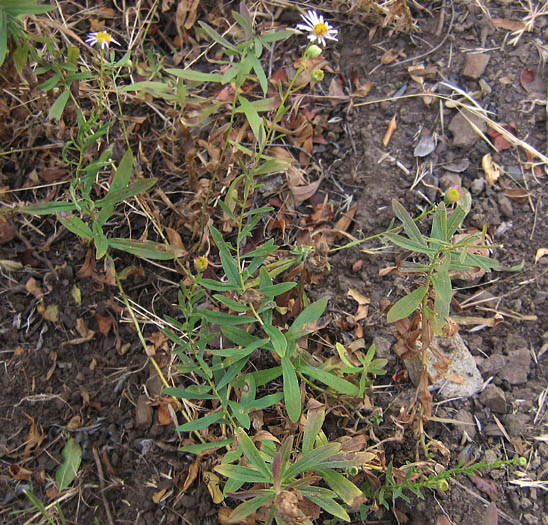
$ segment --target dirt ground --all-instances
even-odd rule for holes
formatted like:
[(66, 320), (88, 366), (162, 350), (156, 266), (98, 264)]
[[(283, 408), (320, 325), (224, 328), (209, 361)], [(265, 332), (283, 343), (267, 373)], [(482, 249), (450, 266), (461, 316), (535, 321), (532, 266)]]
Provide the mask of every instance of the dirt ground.
[[(473, 194), (473, 206), (465, 226), (481, 229), (484, 224), (498, 246), (493, 255), (507, 268), (525, 261), (522, 272), (492, 272), (473, 287), (462, 286), (455, 294), (454, 311), (481, 290), (484, 301), (459, 313), (490, 318), (499, 313), (504, 320), (493, 327), (461, 326), (461, 333), (489, 387), (473, 397), (442, 402), (434, 396), (435, 416), (473, 423), (466, 427), (440, 422), (427, 423), (426, 432), (450, 450), (449, 467), (462, 459), (526, 456), (528, 466), (485, 473), (498, 489), (498, 523), (548, 524), (547, 485), (533, 482), (548, 479), (548, 438), (546, 396), (548, 389), (548, 255), (535, 261), (537, 250), (548, 247), (546, 176), (543, 164), (531, 166), (523, 148), (512, 146), (495, 152), (471, 127), (455, 119), (458, 112), (433, 97), (427, 106), (423, 96), (411, 96), (429, 89), (437, 95), (454, 96), (453, 85), (472, 95), (499, 122), (540, 152), (545, 152), (547, 139), (545, 59), (548, 55), (548, 16), (537, 16), (532, 32), (524, 32), (514, 46), (511, 33), (500, 20), (523, 21), (527, 14), (518, 1), (445, 0), (441, 2), (423, 2), (425, 10), (410, 3), (419, 32), (392, 34), (343, 12), (327, 14), (340, 33), (340, 40), (328, 49), (328, 62), (333, 71), (303, 104), (314, 110), (325, 142), (314, 144), (311, 166), (325, 176), (316, 195), (297, 209), (302, 216), (311, 215), (313, 204), (327, 199), (333, 206), (332, 226), (344, 211), (358, 205), (349, 233), (370, 235), (384, 231), (393, 219), (391, 199), (398, 198), (412, 215), (417, 215), (449, 187), (459, 183)], [(195, 457), (177, 451), (182, 439), (170, 424), (160, 424), (154, 402), (163, 387), (142, 349), (115, 287), (81, 275), (88, 248), (49, 218), (36, 221), (28, 217), (11, 216), (14, 238), (0, 246), (0, 259), (23, 262), (24, 268), (0, 275), (1, 398), (0, 407), (0, 523), (27, 523), (33, 512), (13, 516), (12, 511), (30, 507), (22, 492), (31, 483), (37, 496), (46, 493), (45, 475), (53, 476), (67, 437), (72, 436), (82, 446), (83, 462), (76, 481), (61, 504), (68, 523), (108, 523), (105, 507), (109, 506), (115, 524), (218, 524), (218, 506), (214, 505), (201, 475), (184, 494), (179, 490)], [(332, 323), (325, 330), (334, 341), (351, 342), (356, 326), (347, 319), (357, 306), (347, 293), (352, 288), (370, 299), (368, 316), (360, 322), (366, 343), (375, 342), (380, 355), (389, 359), (388, 374), (378, 380), (370, 398), (384, 415), (375, 432), (380, 439), (394, 434), (393, 418), (401, 402), (415, 392), (410, 382), (394, 383), (393, 376), (404, 368), (390, 348), (395, 340), (393, 327), (386, 323), (386, 305), (402, 295), (411, 282), (379, 271), (398, 264), (403, 251), (393, 248), (371, 252), (382, 244), (375, 242), (329, 254), (330, 275), (308, 291), (312, 298), (328, 297)], [(425, 500), (396, 501), (395, 510), (370, 515), (365, 523), (493, 525), (497, 520), (485, 512), (490, 497), (465, 476), (456, 478), (447, 492), (424, 491)], [(136, 269), (124, 282), (129, 297), (157, 315), (174, 314), (179, 276), (160, 267), (125, 256), (119, 259), (119, 267), (135, 265)], [(0, 185), (13, 190), (25, 187), (25, 179), (45, 158), (29, 151), (15, 166), (10, 156), (0, 156)], [(398, 464), (417, 460), (418, 449), (410, 431), (401, 442), (386, 443), (386, 457)], [(340, 88), (345, 95), (355, 75), (372, 86), (366, 97), (326, 99), (332, 78), (343, 79)], [(27, 120), (28, 147), (49, 143), (49, 131), (34, 116), (11, 113), (10, 118)], [(495, 185), (486, 184), (482, 160), (488, 152), (503, 171)], [(55, 322), (40, 313), (29, 279), (44, 293), (45, 304), (59, 307)], [(276, 13), (291, 25), (299, 16), (287, 8)], [(393, 117), (398, 125), (386, 147), (382, 140)], [(5, 151), (15, 148), (7, 135), (8, 119), (1, 127)], [(161, 15), (156, 25), (168, 27), (175, 7)], [(143, 319), (146, 338), (159, 330)], [(407, 69), (417, 63), (426, 67), (412, 77)], [(429, 151), (424, 157), (415, 155), (420, 140)], [(81, 304), (72, 299), (75, 285), (81, 290)], [(169, 170), (155, 156), (154, 171)], [(74, 29), (84, 34), (88, 29), (84, 20)], [(285, 183), (279, 179), (267, 181), (267, 188)], [(86, 339), (81, 323), (95, 334)], [(330, 420), (330, 431), (336, 434), (337, 420)], [(153, 134), (144, 146), (153, 152)]]

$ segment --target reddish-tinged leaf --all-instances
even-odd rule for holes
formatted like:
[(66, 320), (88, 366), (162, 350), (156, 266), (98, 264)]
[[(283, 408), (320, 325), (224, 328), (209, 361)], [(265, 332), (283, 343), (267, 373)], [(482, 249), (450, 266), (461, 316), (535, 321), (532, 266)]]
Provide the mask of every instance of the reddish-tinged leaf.
[(100, 333), (106, 337), (109, 333), (112, 327), (113, 323), (113, 319), (109, 316), (103, 316), (97, 313), (95, 315), (99, 330)]
[(525, 24), (523, 22), (514, 20), (510, 20), (499, 18), (494, 18), (490, 20), (494, 26), (498, 28), (510, 31), (517, 31), (521, 30), (525, 28)]
[(288, 82), (288, 77), (286, 72), (283, 68), (275, 71), (271, 76), (271, 82), (275, 84), (279, 82), (286, 83)]
[(468, 474), (469, 479), (475, 484), (478, 489), (488, 495), (491, 501), (496, 501), (500, 494), (497, 486), (494, 481), (480, 477), (474, 474)]
[(483, 525), (498, 525), (498, 514), (496, 504), (493, 502), (491, 502), (486, 509), (485, 512), (483, 523)]
[(520, 76), (520, 82), (523, 88), (527, 91), (529, 91), (529, 85), (533, 83), (535, 79), (535, 72), (529, 68), (525, 68), (521, 71)]
[(4, 244), (14, 239), (14, 232), (12, 226), (6, 217), (2, 215), (0, 218), (0, 244)]

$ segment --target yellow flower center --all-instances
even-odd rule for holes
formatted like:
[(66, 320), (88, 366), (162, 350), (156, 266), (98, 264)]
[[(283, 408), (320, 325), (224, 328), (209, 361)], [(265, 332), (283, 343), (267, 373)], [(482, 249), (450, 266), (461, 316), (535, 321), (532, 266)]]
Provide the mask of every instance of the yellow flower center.
[(97, 33), (96, 37), (97, 43), (101, 44), (105, 43), (110, 44), (112, 40), (112, 36), (106, 32), (102, 31), (101, 31)]
[(316, 35), (320, 37), (324, 37), (328, 32), (329, 31), (327, 26), (325, 23), (321, 22), (322, 23), (317, 23), (314, 27), (312, 32)]

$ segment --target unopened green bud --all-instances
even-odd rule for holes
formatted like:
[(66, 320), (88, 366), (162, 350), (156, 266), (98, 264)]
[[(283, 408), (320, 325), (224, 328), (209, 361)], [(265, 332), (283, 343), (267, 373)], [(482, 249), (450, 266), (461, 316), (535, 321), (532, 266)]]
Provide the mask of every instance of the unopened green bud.
[(322, 49), (318, 46), (313, 44), (309, 47), (307, 52), (307, 56), (311, 58), (315, 58), (321, 55), (322, 51)]
[(440, 480), (439, 480), (436, 487), (436, 490), (443, 492), (447, 491), (449, 489), (449, 485), (447, 481), (444, 479)]
[(311, 77), (314, 82), (321, 82), (324, 78), (324, 74), (323, 70), (319, 69), (315, 69), (317, 70), (313, 70), (311, 74)]
[(517, 465), (522, 466), (522, 467), (527, 465), (527, 458), (523, 457), (519, 457), (517, 460)]

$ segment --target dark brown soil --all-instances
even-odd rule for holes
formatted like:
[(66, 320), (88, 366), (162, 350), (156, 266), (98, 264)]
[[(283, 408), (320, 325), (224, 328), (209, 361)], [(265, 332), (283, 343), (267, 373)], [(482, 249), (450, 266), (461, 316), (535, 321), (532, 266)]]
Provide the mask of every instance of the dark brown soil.
[[(464, 325), (460, 332), (475, 358), (484, 378), (503, 391), (507, 409), (495, 413), (486, 395), (435, 404), (436, 417), (477, 422), (467, 442), (459, 425), (429, 422), (425, 431), (448, 448), (452, 467), (466, 451), (484, 459), (521, 455), (529, 459), (526, 468), (485, 473), (498, 486), (499, 523), (547, 524), (548, 501), (542, 488), (523, 488), (514, 482), (546, 480), (548, 455), (546, 407), (548, 376), (545, 348), (548, 341), (548, 255), (534, 263), (538, 248), (548, 248), (544, 167), (527, 170), (524, 150), (514, 147), (495, 153), (483, 139), (462, 148), (448, 127), (456, 111), (434, 101), (428, 107), (420, 96), (360, 105), (364, 101), (385, 100), (407, 84), (406, 96), (422, 92), (419, 84), (411, 79), (407, 68), (415, 63), (378, 65), (387, 48), (401, 50), (400, 60), (434, 51), (418, 62), (433, 68), (424, 85), (445, 96), (454, 95), (442, 81), (472, 93), (479, 89), (479, 81), (462, 76), (466, 53), (482, 50), (491, 57), (482, 78), (492, 90), (478, 101), (501, 123), (515, 123), (518, 137), (543, 153), (546, 148), (545, 78), (542, 58), (547, 52), (548, 17), (538, 16), (532, 32), (524, 34), (516, 45), (510, 45), (507, 30), (495, 28), (476, 2), (453, 0), (427, 3), (427, 10), (414, 12), (420, 33), (412, 37), (379, 28), (370, 41), (370, 24), (344, 16), (330, 17), (340, 30), (341, 40), (330, 49), (329, 64), (346, 81), (355, 73), (374, 84), (369, 96), (335, 105), (326, 100), (310, 98), (309, 103), (328, 123), (324, 131), (328, 144), (315, 146), (313, 158), (327, 176), (317, 194), (333, 203), (336, 217), (349, 201), (358, 207), (350, 233), (367, 236), (384, 231), (393, 219), (391, 200), (397, 198), (415, 216), (441, 195), (433, 188), (451, 185), (457, 175), (473, 194), (473, 207), (465, 226), (488, 229), (499, 246), (494, 255), (506, 268), (526, 261), (521, 273), (492, 272), (475, 288), (458, 290), (455, 297), (459, 304), (482, 288), (496, 299), (482, 305), (492, 310), (467, 309), (463, 314), (490, 317), (499, 310), (505, 319), (495, 327), (476, 331)], [(47, 490), (68, 437), (74, 437), (83, 449), (82, 465), (74, 486), (61, 506), (69, 524), (108, 523), (104, 505), (110, 508), (114, 523), (158, 524), (163, 523), (218, 524), (218, 513), (201, 475), (184, 495), (178, 491), (195, 457), (177, 451), (182, 438), (171, 425), (159, 425), (157, 405), (138, 426), (135, 409), (146, 399), (155, 400), (163, 387), (141, 347), (129, 318), (119, 315), (123, 304), (115, 287), (76, 275), (85, 261), (86, 248), (65, 231), (46, 246), (45, 242), (58, 231), (53, 218), (36, 222), (44, 236), (20, 218), (12, 218), (15, 238), (0, 246), (0, 258), (24, 262), (23, 269), (1, 275), (0, 306), (1, 379), (0, 428), (0, 523), (22, 523), (32, 518), (32, 511), (16, 517), (13, 511), (31, 507), (21, 491), (29, 486), (48, 503)], [(346, 294), (351, 287), (371, 299), (368, 317), (361, 322), (367, 344), (375, 340), (389, 361), (388, 372), (378, 383), (391, 386), (371, 393), (373, 404), (383, 409), (383, 421), (374, 432), (382, 438), (394, 435), (393, 417), (400, 398), (413, 393), (410, 383), (395, 385), (391, 377), (404, 367), (388, 349), (394, 339), (393, 328), (385, 323), (386, 301), (400, 297), (411, 283), (391, 274), (379, 278), (379, 270), (396, 264), (402, 252), (392, 248), (373, 254), (359, 250), (381, 246), (375, 242), (330, 254), (330, 276), (310, 289), (310, 297), (328, 297), (333, 322), (326, 332), (344, 342), (354, 339), (354, 326), (338, 322), (357, 306)], [(492, 525), (486, 513), (488, 498), (467, 477), (458, 477), (446, 493), (424, 490), (425, 500), (396, 501), (397, 512), (372, 513), (364, 523), (386, 523)], [(128, 257), (117, 260), (120, 268), (134, 264), (145, 271), (132, 274), (123, 284), (129, 297), (160, 317), (174, 313), (179, 276)], [(28, 155), (26, 165), (15, 166), (0, 159), (0, 183), (12, 190), (21, 188), (36, 159)], [(386, 457), (396, 465), (420, 459), (412, 432), (406, 432), (403, 442), (386, 444)], [(515, 2), (498, 0), (487, 5), (492, 19), (522, 20), (526, 14)], [(489, 152), (505, 172), (494, 187), (483, 184), (482, 157)], [(59, 307), (58, 321), (47, 321), (38, 309), (39, 301), (28, 292), (31, 278), (43, 292), (45, 304)], [(413, 156), (421, 132), (437, 134), (437, 148), (426, 157)], [(541, 98), (521, 86), (520, 75), (526, 67), (542, 80)], [(525, 381), (509, 380), (506, 368), (526, 366)], [(381, 141), (394, 114), (398, 126), (386, 148)], [(529, 198), (515, 200), (503, 187), (526, 188)], [(96, 334), (87, 341), (78, 330), (82, 322)], [(514, 359), (523, 348), (532, 357), (519, 364)], [(146, 338), (159, 330), (142, 319)], [(327, 94), (330, 74), (315, 94)], [(464, 160), (465, 169), (457, 174), (449, 169)], [(81, 290), (81, 305), (71, 295), (75, 286)], [(414, 180), (424, 169), (426, 177), (411, 189)], [(169, 358), (160, 352), (159, 359), (166, 366)], [(448, 37), (439, 49), (435, 48), (448, 31)], [(80, 422), (70, 431), (72, 418)], [(443, 29), (437, 33), (443, 11)], [(105, 480), (100, 482), (99, 464)], [(336, 421), (329, 430), (336, 434)]]

